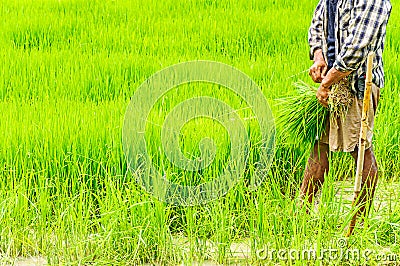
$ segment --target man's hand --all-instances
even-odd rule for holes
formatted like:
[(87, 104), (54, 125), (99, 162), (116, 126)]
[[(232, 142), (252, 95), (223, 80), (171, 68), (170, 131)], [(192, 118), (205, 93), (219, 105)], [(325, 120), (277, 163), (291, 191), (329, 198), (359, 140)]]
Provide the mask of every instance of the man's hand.
[(317, 49), (314, 53), (314, 63), (309, 70), (309, 74), (313, 80), (313, 81), (317, 83), (321, 83), (324, 78), (328, 68), (325, 60), (323, 56), (322, 51), (321, 49)]
[(318, 89), (316, 95), (317, 98), (320, 104), (327, 108), (328, 108), (328, 98), (330, 90), (329, 87), (325, 87), (324, 84), (321, 84)]

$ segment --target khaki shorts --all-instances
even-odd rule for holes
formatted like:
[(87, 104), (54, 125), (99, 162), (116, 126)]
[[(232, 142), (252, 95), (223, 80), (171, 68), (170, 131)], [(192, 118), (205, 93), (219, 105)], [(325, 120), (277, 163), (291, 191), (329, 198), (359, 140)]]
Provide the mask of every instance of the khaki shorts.
[[(353, 102), (352, 102), (344, 119), (340, 117), (332, 117), (330, 114), (327, 119), (326, 128), (320, 139), (321, 144), (322, 143), (328, 144), (331, 151), (335, 151), (352, 152), (359, 143), (359, 139), (363, 105), (363, 101), (354, 96)], [(374, 118), (379, 100), (380, 90), (375, 84), (373, 84), (371, 94), (372, 99), (368, 113), (368, 121), (369, 127), (367, 132), (366, 149), (370, 148), (372, 145), (372, 141), (374, 122)]]

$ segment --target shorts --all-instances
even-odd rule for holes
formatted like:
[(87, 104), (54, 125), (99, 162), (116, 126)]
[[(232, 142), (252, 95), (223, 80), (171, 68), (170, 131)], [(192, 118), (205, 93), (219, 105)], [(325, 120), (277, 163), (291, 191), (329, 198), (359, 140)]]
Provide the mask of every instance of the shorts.
[[(354, 98), (344, 118), (340, 117), (334, 117), (330, 114), (327, 118), (325, 131), (320, 138), (320, 142), (329, 145), (329, 149), (334, 152), (338, 151), (349, 152), (353, 152), (359, 143), (363, 105), (363, 100), (353, 96)], [(380, 90), (375, 84), (372, 84), (371, 95), (372, 100), (368, 112), (368, 126), (366, 144), (365, 148), (367, 149), (372, 146), (372, 141), (374, 122), (374, 118), (379, 100)]]

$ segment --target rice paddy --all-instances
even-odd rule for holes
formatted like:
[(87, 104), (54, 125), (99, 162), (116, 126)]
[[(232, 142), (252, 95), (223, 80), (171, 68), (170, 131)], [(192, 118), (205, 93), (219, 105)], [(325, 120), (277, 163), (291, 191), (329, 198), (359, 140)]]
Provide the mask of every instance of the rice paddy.
[[(1, 1), (0, 8), (0, 174), (0, 264), (9, 265), (22, 258), (34, 257), (51, 265), (138, 265), (242, 264), (247, 265), (366, 264), (366, 257), (332, 257), (298, 258), (261, 256), (259, 250), (307, 250), (346, 249), (340, 246), (351, 216), (346, 198), (336, 196), (342, 180), (353, 181), (354, 164), (348, 154), (332, 154), (330, 171), (322, 190), (316, 210), (310, 214), (298, 207), (298, 191), (310, 145), (298, 145), (283, 137), (284, 126), (277, 125), (275, 157), (270, 170), (262, 185), (255, 191), (249, 184), (255, 172), (261, 133), (252, 111), (240, 97), (223, 87), (214, 84), (192, 83), (182, 85), (163, 95), (149, 113), (146, 126), (146, 143), (156, 167), (164, 171), (170, 181), (185, 184), (199, 184), (218, 177), (226, 164), (230, 153), (229, 136), (222, 125), (206, 117), (192, 120), (181, 128), (179, 141), (180, 149), (189, 158), (199, 158), (203, 152), (199, 145), (205, 137), (213, 139), (216, 150), (213, 162), (200, 173), (177, 169), (160, 150), (163, 120), (180, 102), (195, 97), (209, 97), (221, 100), (237, 111), (249, 136), (250, 144), (249, 155), (242, 178), (225, 196), (198, 206), (175, 206), (157, 200), (140, 187), (128, 169), (122, 143), (122, 132), (125, 112), (132, 96), (141, 84), (155, 72), (177, 63), (194, 60), (213, 60), (233, 66), (251, 77), (261, 89), (276, 116), (286, 108), (275, 100), (295, 92), (294, 81), (309, 80), (307, 70), (311, 63), (308, 59), (307, 30), (317, 1), (271, 1), (191, 0), (187, 1), (63, 0)], [(386, 83), (381, 95), (374, 131), (374, 147), (379, 167), (379, 187), (375, 207), (370, 216), (347, 242), (348, 250), (371, 251), (370, 264), (389, 261), (396, 256), (399, 262), (400, 211), (398, 186), (400, 170), (400, 133), (399, 46), (398, 42), (400, 17), (397, 13), (398, 1), (392, 0), (393, 12), (389, 22), (384, 57), (386, 73)], [(243, 257), (234, 255), (241, 243), (247, 243)]]

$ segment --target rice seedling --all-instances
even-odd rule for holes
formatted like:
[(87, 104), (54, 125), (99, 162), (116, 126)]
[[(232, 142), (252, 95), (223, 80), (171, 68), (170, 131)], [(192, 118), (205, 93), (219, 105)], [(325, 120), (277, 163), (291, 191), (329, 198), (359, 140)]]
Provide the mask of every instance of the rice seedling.
[(334, 124), (337, 119), (344, 119), (347, 113), (348, 108), (352, 104), (354, 96), (349, 87), (348, 79), (345, 78), (332, 85), (328, 100), (328, 108), (323, 107), (317, 100), (315, 96), (318, 88), (311, 86), (304, 82), (300, 81), (294, 84), (297, 93), (293, 96), (278, 99), (280, 110), (277, 117), (278, 125), (283, 129), (282, 134), (287, 138), (301, 145), (313, 143), (316, 139), (320, 138), (325, 130), (327, 118), (331, 120)]
[(296, 88), (296, 95), (278, 99), (280, 107), (277, 120), (278, 126), (282, 128), (282, 132), (286, 137), (290, 139), (295, 143), (301, 145), (313, 143), (317, 138), (321, 136), (324, 131), (328, 112), (327, 108), (323, 107), (317, 100), (315, 95), (316, 95), (317, 88), (309, 85), (304, 82), (298, 82), (294, 84)]

